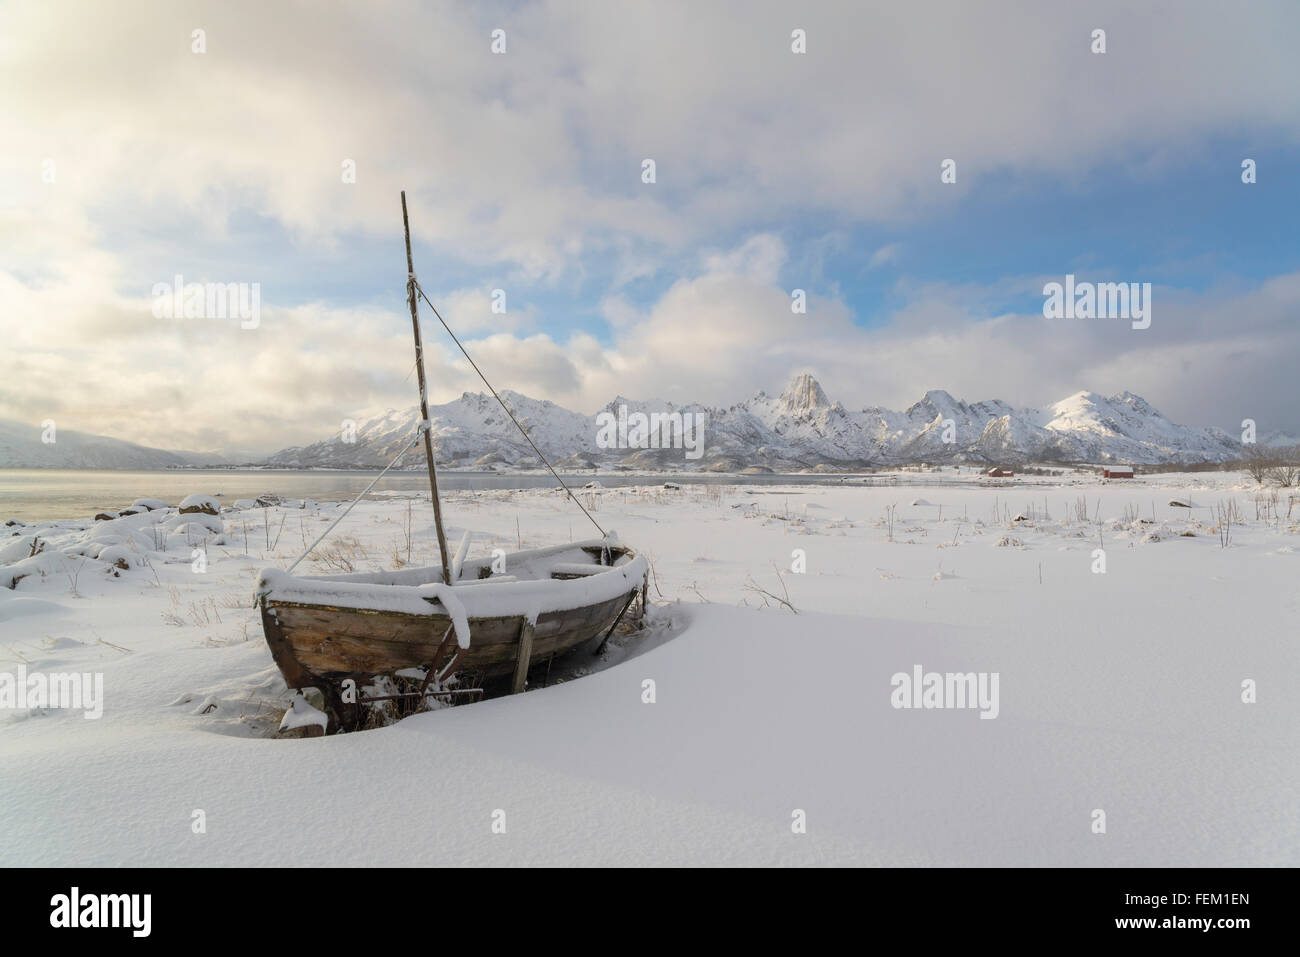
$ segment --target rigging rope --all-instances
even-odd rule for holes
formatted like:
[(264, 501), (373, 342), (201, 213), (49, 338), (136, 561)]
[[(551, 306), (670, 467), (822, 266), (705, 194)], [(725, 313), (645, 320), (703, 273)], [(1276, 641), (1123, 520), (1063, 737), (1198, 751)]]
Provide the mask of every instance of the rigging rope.
[[(420, 286), (413, 273), (407, 278), (419, 295), (433, 311), (438, 320), (525, 439), (565, 492), (601, 534), (602, 538), (608, 539), (608, 534), (577, 498), (553, 467), (482, 372)], [(404, 454), (420, 441), (426, 431), (432, 427), (427, 419), (419, 425), (415, 435), (397, 454), (393, 459), (375, 478), (335, 519), (322, 533), (286, 570), (290, 574), (333, 530), (349, 513), (401, 459)], [(602, 560), (608, 564), (609, 559), (606, 555)]]
[(343, 511), (327, 528), (295, 561), (286, 571), (291, 574), (298, 565), (338, 524), (351, 510), (379, 481), (385, 474), (395, 466), (402, 456), (420, 440), (429, 425), (427, 421), (421, 423), (414, 438), (404, 447), (400, 450), (395, 458), (389, 464)]
[(605, 539), (609, 537), (607, 533), (576, 497), (539, 449), (474, 361), (423, 290), (415, 276), (411, 274), (408, 279), (420, 296), (432, 310), (434, 314), (481, 379), (540, 459), (567, 494)]

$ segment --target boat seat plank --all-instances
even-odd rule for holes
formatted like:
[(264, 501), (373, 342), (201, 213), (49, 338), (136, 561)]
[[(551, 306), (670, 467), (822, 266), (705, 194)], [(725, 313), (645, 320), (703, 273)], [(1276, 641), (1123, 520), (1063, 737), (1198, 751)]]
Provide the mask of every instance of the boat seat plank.
[(609, 571), (609, 566), (591, 565), (576, 563), (557, 563), (550, 568), (551, 579), (564, 580), (586, 577)]

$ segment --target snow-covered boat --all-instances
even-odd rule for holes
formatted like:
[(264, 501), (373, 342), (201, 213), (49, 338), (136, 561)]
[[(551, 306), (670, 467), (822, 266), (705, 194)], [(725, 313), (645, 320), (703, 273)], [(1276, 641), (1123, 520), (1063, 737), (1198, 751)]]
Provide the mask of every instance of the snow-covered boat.
[(529, 667), (597, 639), (606, 640), (640, 595), (636, 616), (645, 610), (647, 560), (629, 549), (595, 540), (465, 561), (457, 580), (445, 585), (438, 567), (315, 577), (295, 576), (270, 568), (260, 575), (257, 592), (264, 632), (273, 657), (290, 688), (319, 688), (334, 726), (345, 723), (349, 701), (343, 691), (347, 678), (362, 690), (377, 677), (416, 668), (426, 676), (417, 694), (450, 694), (454, 675), (462, 686), (478, 687), (478, 679), (513, 674), (513, 690), (522, 690)]
[[(414, 273), (405, 192), (402, 201), (408, 275), (407, 292), (414, 335), (421, 418), (408, 445), (287, 570), (266, 569), (259, 578), (256, 597), (271, 655), (291, 689), (318, 688), (324, 699), (331, 729), (357, 725), (363, 705), (394, 698), (450, 697), (481, 689), (477, 680), (512, 674), (514, 692), (523, 691), (529, 667), (598, 638), (607, 640), (639, 595), (642, 614), (647, 603), (647, 562), (600, 526), (555, 471), (424, 294)], [(417, 298), (422, 297), (567, 495), (601, 533), (601, 539), (467, 560), (468, 535), (451, 561), (443, 527), (429, 417)], [(293, 570), (401, 458), (405, 452), (423, 441), (441, 564), (424, 568), (325, 576), (294, 576)], [(418, 680), (418, 689), (385, 696), (371, 690), (381, 675)]]

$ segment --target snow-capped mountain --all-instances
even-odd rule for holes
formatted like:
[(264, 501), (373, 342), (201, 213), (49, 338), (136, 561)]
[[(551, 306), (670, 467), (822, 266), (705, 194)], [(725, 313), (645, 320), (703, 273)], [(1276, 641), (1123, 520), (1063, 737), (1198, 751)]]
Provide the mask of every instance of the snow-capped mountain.
[[(469, 465), (513, 464), (540, 465), (530, 447), (492, 395), (465, 392), (458, 400), (429, 408), (437, 460)], [(287, 448), (269, 457), (268, 464), (279, 466), (324, 467), (370, 466), (379, 463), (387, 464), (413, 438), (420, 417), (417, 405), (403, 411), (391, 410), (356, 422), (355, 429), (345, 428), (330, 438), (307, 446)], [(537, 445), (552, 462), (596, 448), (593, 418), (566, 410), (549, 401), (539, 401), (505, 389), (500, 394)], [(422, 442), (409, 451), (401, 464), (406, 467), (424, 466)]]
[[(560, 467), (622, 466), (633, 468), (707, 468), (715, 470), (833, 468), (916, 462), (1070, 462), (1151, 464), (1229, 461), (1241, 455), (1237, 438), (1215, 428), (1197, 428), (1172, 423), (1142, 398), (1128, 391), (1107, 397), (1083, 391), (1042, 409), (1017, 409), (998, 399), (967, 403), (935, 389), (902, 412), (873, 407), (853, 411), (830, 399), (814, 377), (801, 373), (776, 397), (760, 393), (729, 408), (617, 397), (591, 417), (507, 390), (501, 394), (548, 460)], [(44, 444), (39, 427), (0, 421), (0, 467), (101, 468), (105, 469), (175, 467), (256, 461), (251, 453), (223, 459), (220, 454), (168, 451), (101, 436), (59, 429), (56, 443)], [(538, 467), (536, 455), (491, 395), (467, 392), (454, 401), (429, 409), (438, 462), (456, 467)], [(265, 462), (278, 467), (370, 467), (387, 464), (414, 435), (419, 411), (414, 407), (368, 416), (323, 441), (274, 453)], [(635, 440), (624, 447), (600, 447), (600, 416), (616, 417), (625, 414), (681, 416), (688, 424), (703, 419), (701, 455), (693, 456), (684, 448), (643, 448)], [(399, 468), (423, 468), (422, 444), (409, 451)]]
[[(852, 410), (829, 398), (813, 376), (801, 373), (775, 398), (762, 392), (729, 408), (617, 397), (591, 417), (508, 391), (501, 395), (545, 455), (557, 466), (623, 465), (629, 467), (705, 467), (710, 469), (844, 467), (913, 462), (1070, 462), (1151, 464), (1229, 461), (1240, 456), (1240, 445), (1223, 430), (1177, 425), (1140, 397), (1127, 391), (1108, 397), (1082, 391), (1043, 409), (1017, 409), (998, 399), (968, 404), (936, 389), (902, 412), (879, 408)], [(526, 467), (539, 465), (535, 455), (491, 395), (466, 392), (457, 400), (429, 409), (438, 462), (457, 467), (506, 465)], [(387, 463), (414, 435), (419, 411), (415, 408), (389, 411), (357, 423), (354, 436), (344, 432), (307, 446), (286, 449), (270, 457), (268, 464), (293, 467), (370, 467)], [(599, 447), (600, 423), (622, 411), (682, 417), (689, 423), (704, 415), (703, 454), (692, 459), (684, 448)], [(422, 447), (417, 445), (401, 464), (408, 468), (423, 467)]]

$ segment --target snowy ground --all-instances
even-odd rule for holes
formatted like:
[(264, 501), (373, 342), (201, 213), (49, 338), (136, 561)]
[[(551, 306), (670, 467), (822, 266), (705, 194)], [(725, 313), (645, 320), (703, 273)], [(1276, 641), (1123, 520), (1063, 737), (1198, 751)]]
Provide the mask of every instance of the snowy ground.
[[(596, 518), (653, 561), (653, 626), (599, 663), (587, 656), (556, 675), (591, 673), (517, 696), (421, 715), (379, 730), (306, 741), (273, 737), (288, 699), (248, 600), (259, 568), (287, 565), (336, 513), (337, 506), (224, 508), (218, 518), (160, 510), (109, 520), (0, 527), (0, 586), (0, 618), (0, 672), (103, 672), (105, 703), (99, 721), (72, 710), (0, 711), (0, 864), (909, 864), (1300, 865), (1300, 587), (1300, 503), (1262, 501), (1244, 476), (1208, 473), (1099, 484), (1040, 478), (987, 489), (954, 482), (903, 488), (648, 487), (581, 492)], [(451, 538), (473, 531), (473, 555), (590, 537), (583, 515), (549, 491), (453, 493), (445, 500)], [(327, 555), (369, 569), (405, 559), (406, 499), (361, 504), (326, 543)], [(929, 671), (999, 674), (999, 711), (894, 709), (893, 674)], [(436, 553), (427, 502), (414, 504), (412, 561), (424, 565)], [(1240, 514), (1225, 548), (1217, 506), (1235, 502)], [(1258, 703), (1242, 702), (1245, 680), (1257, 681)], [(793, 833), (794, 812), (805, 813), (808, 833)], [(1105, 834), (1094, 833), (1095, 810), (1105, 811)]]

